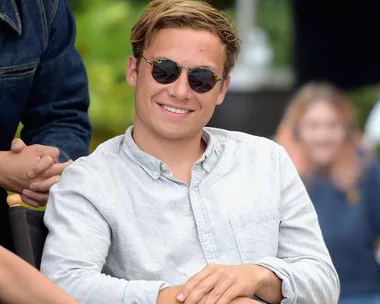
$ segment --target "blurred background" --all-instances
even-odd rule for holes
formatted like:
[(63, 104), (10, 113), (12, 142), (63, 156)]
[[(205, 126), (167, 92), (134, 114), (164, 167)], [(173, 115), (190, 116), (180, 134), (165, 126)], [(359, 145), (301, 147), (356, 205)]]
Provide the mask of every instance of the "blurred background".
[[(270, 137), (273, 136), (289, 98), (300, 85), (310, 80), (328, 80), (344, 89), (350, 98), (356, 111), (358, 126), (363, 129), (371, 110), (380, 96), (379, 30), (372, 24), (379, 4), (374, 1), (350, 1), (344, 6), (334, 1), (260, 0), (212, 0), (212, 4), (227, 11), (233, 18), (241, 33), (243, 41), (243, 51), (233, 74), (231, 89), (224, 103), (217, 110), (209, 125)], [(127, 56), (131, 54), (130, 31), (148, 0), (72, 0), (71, 4), (75, 14), (77, 25), (77, 46), (85, 62), (90, 82), (91, 100), (90, 113), (94, 129), (92, 149), (105, 140), (123, 132), (133, 121), (133, 90), (125, 83), (125, 71)]]

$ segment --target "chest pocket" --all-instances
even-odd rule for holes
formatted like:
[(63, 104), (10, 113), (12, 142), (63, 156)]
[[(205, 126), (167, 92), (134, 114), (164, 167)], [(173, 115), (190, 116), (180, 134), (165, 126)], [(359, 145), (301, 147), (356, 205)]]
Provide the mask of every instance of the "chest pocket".
[(36, 60), (29, 63), (17, 65), (0, 67), (0, 81), (5, 81), (10, 80), (27, 78), (33, 76), (37, 68), (39, 63), (39, 59)]
[(1, 66), (0, 64), (0, 130), (7, 130), (7, 132), (2, 132), (0, 140), (3, 143), (7, 143), (11, 141), (17, 128), (19, 122), (23, 113), (26, 102), (30, 93), (36, 71), (39, 63), (39, 59), (35, 59), (24, 64)]
[[(26, 100), (33, 82), (34, 75), (38, 67), (39, 59), (35, 60), (25, 64), (6, 66), (0, 66), (0, 106), (6, 107), (7, 111), (14, 111), (16, 107), (18, 108), (23, 106), (23, 104)], [(6, 104), (1, 104), (5, 102)]]
[(233, 216), (230, 220), (230, 224), (232, 228), (241, 258), (244, 264), (257, 262), (260, 259), (266, 257), (277, 257), (279, 238), (280, 220), (279, 209), (271, 209), (269, 210), (264, 210), (258, 213), (254, 212), (242, 215)]

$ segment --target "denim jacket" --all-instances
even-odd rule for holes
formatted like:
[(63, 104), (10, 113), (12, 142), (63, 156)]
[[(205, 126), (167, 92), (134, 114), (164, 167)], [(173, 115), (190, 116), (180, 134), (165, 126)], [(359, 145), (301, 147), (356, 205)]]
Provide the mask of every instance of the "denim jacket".
[(9, 150), (11, 142), (14, 136), (20, 121), (24, 124), (21, 136), (27, 145), (40, 144), (59, 147), (63, 152), (60, 158), (61, 162), (68, 158), (75, 159), (88, 153), (91, 130), (87, 111), (89, 106), (88, 81), (84, 66), (80, 56), (74, 46), (75, 38), (75, 26), (73, 17), (66, 0), (0, 0), (0, 150)]
[[(58, 147), (61, 151), (60, 160), (62, 162), (70, 158), (75, 159), (88, 153), (91, 130), (88, 114), (89, 99), (87, 75), (81, 58), (74, 46), (75, 38), (75, 26), (73, 17), (66, 0), (0, 0), (0, 150), (9, 150), (19, 123), (22, 122), (23, 126), (21, 137), (27, 145), (40, 144)], [(0, 188), (0, 245), (11, 248), (11, 240), (7, 206), (5, 202), (6, 192)]]

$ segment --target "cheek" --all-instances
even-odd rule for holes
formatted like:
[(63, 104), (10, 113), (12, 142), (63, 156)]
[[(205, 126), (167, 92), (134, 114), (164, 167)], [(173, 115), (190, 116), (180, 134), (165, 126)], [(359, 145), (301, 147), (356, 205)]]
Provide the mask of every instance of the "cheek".
[(139, 74), (137, 80), (137, 84), (141, 84), (136, 86), (135, 94), (136, 96), (136, 101), (143, 102), (149, 101), (153, 99), (163, 91), (165, 90), (165, 86), (161, 85), (154, 81), (150, 75)]
[(201, 97), (197, 99), (198, 104), (202, 113), (202, 116), (207, 117), (207, 119), (210, 119), (214, 112), (217, 102), (217, 96), (209, 94), (211, 95), (209, 96), (199, 96)]

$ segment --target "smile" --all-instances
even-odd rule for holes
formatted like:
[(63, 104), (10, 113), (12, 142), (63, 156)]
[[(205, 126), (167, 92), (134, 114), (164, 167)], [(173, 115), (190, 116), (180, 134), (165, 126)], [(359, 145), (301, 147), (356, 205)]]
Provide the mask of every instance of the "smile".
[(182, 109), (178, 109), (171, 107), (170, 107), (166, 105), (161, 105), (166, 111), (176, 114), (186, 114), (190, 112), (190, 110)]

